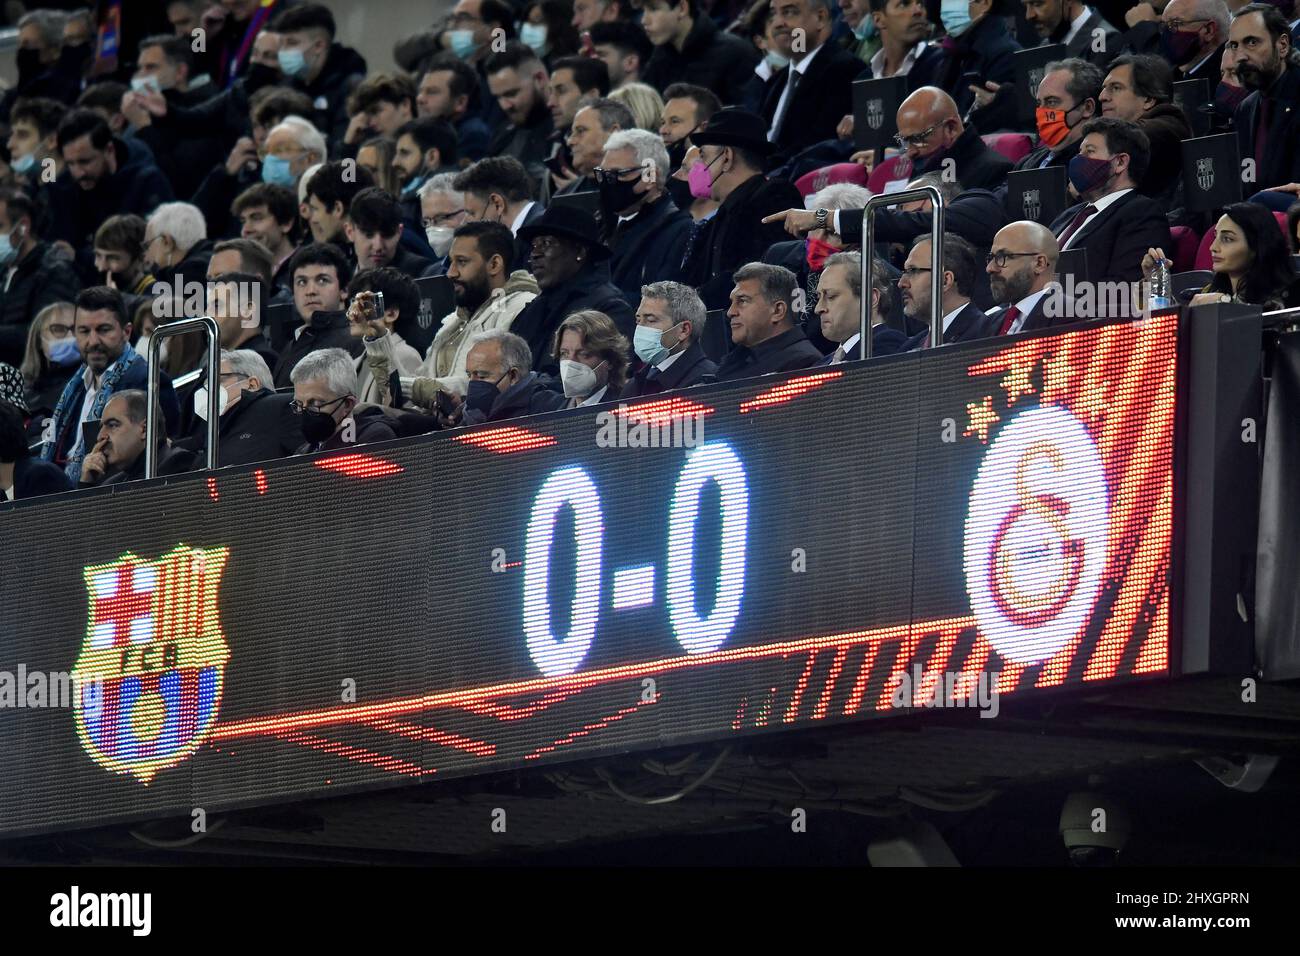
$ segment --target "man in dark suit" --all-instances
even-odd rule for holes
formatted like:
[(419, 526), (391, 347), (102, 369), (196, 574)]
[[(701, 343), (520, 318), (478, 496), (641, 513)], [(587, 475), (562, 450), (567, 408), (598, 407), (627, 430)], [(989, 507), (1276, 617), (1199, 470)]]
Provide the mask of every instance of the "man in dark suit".
[(880, 78), (902, 75), (907, 76), (909, 91), (938, 83), (946, 68), (948, 56), (942, 46), (926, 42), (932, 28), (924, 0), (869, 0), (870, 15), (881, 39), (881, 47), (871, 59), (867, 68), (859, 75), (859, 79)]
[(1034, 169), (1066, 165), (1077, 153), (1084, 123), (1100, 114), (1099, 98), (1103, 87), (1104, 73), (1098, 66), (1078, 57), (1048, 63), (1036, 94), (1036, 124), (1040, 144), (1013, 166), (1014, 170)]
[(808, 340), (802, 329), (794, 325), (792, 308), (795, 279), (790, 271), (782, 267), (763, 263), (751, 262), (736, 270), (728, 315), (734, 347), (723, 359), (716, 374), (717, 381), (728, 381), (775, 372), (808, 368), (821, 360), (822, 355)]
[(974, 130), (965, 128), (952, 97), (937, 87), (922, 87), (909, 95), (899, 106), (897, 113), (898, 142), (905, 147), (917, 175), (933, 172), (943, 173), (949, 180), (953, 175), (964, 189), (992, 189), (1005, 183), (1006, 176), (1012, 167), (1011, 161), (989, 147)]
[(1070, 179), (1083, 202), (1063, 212), (1050, 226), (1062, 251), (1080, 247), (1088, 249), (1088, 280), (1095, 282), (1134, 282), (1142, 279), (1141, 260), (1148, 248), (1169, 248), (1159, 243), (1171, 240), (1167, 216), (1160, 204), (1136, 191), (1149, 163), (1149, 143), (1144, 133), (1134, 124), (1120, 119), (1102, 118), (1090, 121), (1084, 128), (1079, 154), (1070, 164)]
[[(229, 351), (222, 349), (220, 356), (220, 387), (225, 396), (219, 398), (218, 468), (291, 456), (302, 443), (301, 423), (290, 407), (293, 395), (274, 392), (269, 367), (257, 353), (247, 349)], [(190, 449), (205, 463), (207, 429), (205, 413), (197, 417), (190, 435), (176, 443), (177, 447)]]
[(1103, 67), (1121, 51), (1121, 33), (1096, 11), (1079, 0), (1022, 0), (1026, 19), (1043, 39), (1042, 45), (1061, 43), (1066, 45), (1067, 56), (1082, 58)]
[(1134, 122), (1148, 137), (1150, 164), (1138, 188), (1143, 194), (1162, 200), (1168, 209), (1182, 180), (1181, 142), (1193, 135), (1182, 108), (1173, 102), (1173, 72), (1168, 63), (1159, 56), (1126, 54), (1113, 61), (1105, 81), (1101, 98), (1102, 115)]
[(1064, 324), (1048, 313), (1047, 301), (1048, 286), (1054, 278), (1059, 251), (1056, 239), (1046, 227), (1031, 221), (1018, 221), (1005, 226), (995, 237), (986, 268), (994, 298), (1000, 308), (989, 315), (987, 335), (1002, 335), (1047, 328), (1055, 324)]
[[(947, 233), (942, 236), (940, 296), (938, 307), (942, 330), (942, 345), (984, 337), (990, 334), (987, 316), (970, 302), (979, 267), (976, 251), (970, 243), (956, 235)], [(905, 314), (910, 318), (929, 324), (933, 313), (932, 290), (932, 244), (929, 236), (920, 236), (913, 242), (898, 282), (903, 299)], [(929, 328), (904, 343), (903, 350), (928, 347), (931, 340)]]
[(1229, 36), (1237, 58), (1236, 73), (1243, 86), (1252, 91), (1236, 109), (1234, 120), (1242, 159), (1254, 159), (1256, 177), (1254, 188), (1260, 190), (1300, 181), (1300, 109), (1295, 108), (1300, 98), (1300, 66), (1294, 62), (1289, 27), (1285, 17), (1271, 4), (1253, 3), (1238, 10), (1232, 21)]
[(1231, 18), (1227, 6), (1219, 0), (1169, 0), (1161, 14), (1160, 51), (1171, 64), (1179, 70), (1181, 80), (1204, 78), (1209, 80), (1211, 95), (1219, 81), (1219, 74), (1223, 49), (1227, 39)]
[(532, 199), (531, 186), (528, 175), (523, 165), (513, 157), (492, 155), (473, 164), (457, 176), (452, 187), (464, 193), (467, 221), (481, 220), (501, 223), (510, 228), (515, 238), (515, 255), (509, 270), (528, 269), (531, 244), (519, 237), (520, 230), (535, 223), (544, 211), (544, 207)]
[(73, 485), (62, 469), (52, 463), (31, 458), (25, 427), (25, 415), (22, 409), (9, 401), (0, 400), (0, 501), (22, 499), (71, 490)]
[[(823, 336), (837, 346), (816, 364), (822, 367), (862, 358), (861, 339), (862, 260), (859, 252), (844, 252), (832, 255), (826, 261), (818, 288), (817, 314)], [(871, 297), (871, 357), (893, 354), (901, 349), (906, 337), (900, 330), (884, 324), (892, 305), (885, 264), (877, 258), (873, 266)]]
[(837, 126), (843, 116), (852, 112), (851, 84), (863, 70), (862, 62), (855, 56), (830, 42), (833, 14), (828, 0), (774, 0), (769, 32), (777, 52), (790, 59), (789, 65), (773, 75), (766, 85), (762, 113), (769, 125), (768, 136), (778, 149), (772, 164), (779, 165), (814, 143), (835, 138)]
[(619, 399), (630, 399), (688, 387), (716, 374), (718, 366), (705, 355), (699, 340), (706, 321), (706, 309), (695, 290), (678, 282), (662, 281), (644, 285), (637, 310), (633, 349), (644, 364), (623, 388)]
[[(942, 13), (949, 36), (944, 45), (948, 48), (949, 56), (940, 86), (954, 96), (961, 114), (968, 117), (977, 131), (990, 132), (1018, 127), (1015, 98), (1009, 85), (1005, 94), (994, 100), (979, 96), (980, 107), (971, 113), (977, 94), (972, 87), (992, 85), (995, 89), (1001, 85), (1014, 83), (1014, 54), (1022, 48), (1010, 33), (1007, 19), (998, 8), (1001, 0), (974, 0), (968, 4), (956, 6)], [(971, 20), (963, 28), (959, 19), (968, 14)], [(971, 75), (979, 78), (973, 85), (970, 81)]]
[(761, 116), (745, 110), (730, 108), (715, 113), (705, 129), (692, 135), (691, 140), (700, 150), (699, 166), (708, 172), (711, 197), (721, 204), (712, 219), (698, 228), (692, 244), (688, 239), (688, 250), (683, 263), (683, 281), (697, 288), (707, 307), (721, 309), (729, 300), (733, 271), (742, 264), (759, 260), (770, 245), (784, 238), (780, 224), (763, 224), (764, 217), (801, 204), (798, 190), (787, 180), (769, 180), (763, 173), (765, 158), (774, 150), (767, 138), (767, 125)]

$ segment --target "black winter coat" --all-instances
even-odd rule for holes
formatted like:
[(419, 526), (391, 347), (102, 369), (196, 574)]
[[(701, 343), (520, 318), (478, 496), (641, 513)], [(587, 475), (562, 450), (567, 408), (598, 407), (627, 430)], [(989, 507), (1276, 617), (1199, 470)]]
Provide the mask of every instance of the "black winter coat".
[(635, 327), (635, 314), (619, 288), (611, 283), (608, 267), (604, 262), (589, 266), (567, 283), (544, 290), (521, 311), (511, 325), (510, 331), (523, 337), (531, 347), (534, 359), (533, 370), (558, 377), (559, 367), (552, 350), (555, 332), (567, 317), (577, 311), (593, 309), (607, 314), (622, 334), (631, 342)]
[(40, 242), (17, 264), (7, 289), (0, 293), (0, 361), (18, 367), (23, 360), (30, 323), (43, 308), (56, 302), (73, 302), (81, 288), (81, 282), (72, 264), (49, 244)]

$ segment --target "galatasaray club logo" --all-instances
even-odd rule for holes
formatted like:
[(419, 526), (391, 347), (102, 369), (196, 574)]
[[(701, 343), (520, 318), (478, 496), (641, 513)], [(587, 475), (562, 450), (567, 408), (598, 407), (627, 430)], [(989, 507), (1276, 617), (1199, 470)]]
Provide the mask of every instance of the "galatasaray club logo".
[(210, 731), (220, 706), (224, 667), (230, 655), (218, 619), (216, 593), (228, 555), (228, 548), (205, 549), (180, 546), (152, 562), (128, 552), (113, 563), (85, 567), (84, 576), (89, 594), (89, 617), (86, 637), (73, 675), (80, 680), (74, 705), (77, 733), (88, 755), (103, 768), (118, 774), (133, 774), (145, 785), (161, 770), (179, 763), (194, 752)]
[(974, 614), (981, 632), (1004, 659), (1030, 666), (1047, 660), (1069, 643), (1086, 623), (1101, 584), (1108, 540), (1108, 502), (1104, 468), (1096, 446), (1084, 425), (1062, 406), (1044, 406), (1023, 411), (1008, 421), (988, 449), (973, 486), (965, 531), (964, 571)]

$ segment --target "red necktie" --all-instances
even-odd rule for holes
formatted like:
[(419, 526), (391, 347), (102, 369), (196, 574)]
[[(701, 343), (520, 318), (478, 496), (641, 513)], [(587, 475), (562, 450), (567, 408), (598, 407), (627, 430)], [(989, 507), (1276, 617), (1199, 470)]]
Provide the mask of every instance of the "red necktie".
[(1068, 225), (1058, 238), (1059, 248), (1063, 249), (1069, 239), (1082, 225), (1088, 217), (1098, 212), (1097, 207), (1089, 202), (1083, 208)]
[(1003, 321), (998, 332), (999, 336), (1008, 334), (1011, 327), (1021, 314), (1017, 306), (1013, 305), (1008, 308), (1004, 314)]

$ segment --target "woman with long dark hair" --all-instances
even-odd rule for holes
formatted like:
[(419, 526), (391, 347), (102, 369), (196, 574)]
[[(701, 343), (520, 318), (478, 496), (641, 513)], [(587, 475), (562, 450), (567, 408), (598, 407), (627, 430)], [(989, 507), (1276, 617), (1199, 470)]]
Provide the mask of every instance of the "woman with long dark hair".
[[(1236, 302), (1262, 306), (1265, 310), (1300, 306), (1300, 282), (1293, 263), (1289, 244), (1272, 211), (1259, 204), (1244, 202), (1227, 205), (1215, 226), (1216, 236), (1210, 248), (1214, 277), (1191, 301), (1192, 305), (1216, 302)], [(1165, 258), (1163, 250), (1151, 249), (1143, 261), (1144, 274), (1149, 274), (1156, 258)]]

